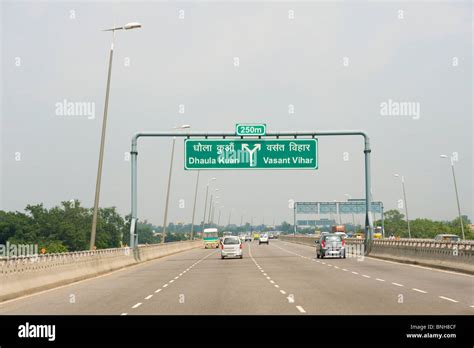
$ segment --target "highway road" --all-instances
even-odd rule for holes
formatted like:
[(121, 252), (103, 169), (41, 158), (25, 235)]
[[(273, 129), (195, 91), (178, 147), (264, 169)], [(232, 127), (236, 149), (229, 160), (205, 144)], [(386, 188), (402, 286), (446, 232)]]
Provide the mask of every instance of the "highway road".
[(298, 315), (325, 314), (474, 314), (474, 276), (385, 261), (371, 258), (316, 259), (313, 247), (275, 240), (271, 240), (269, 244), (245, 243), (243, 259), (221, 259), (218, 249), (195, 249), (144, 263), (94, 278), (6, 302), (0, 304), (0, 314), (113, 314), (117, 315), (168, 314), (290, 314)]

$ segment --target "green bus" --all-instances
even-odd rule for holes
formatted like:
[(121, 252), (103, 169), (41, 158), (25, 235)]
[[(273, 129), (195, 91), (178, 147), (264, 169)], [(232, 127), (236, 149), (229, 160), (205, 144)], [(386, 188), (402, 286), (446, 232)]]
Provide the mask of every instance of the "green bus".
[(203, 230), (203, 235), (204, 246), (207, 250), (207, 248), (218, 248), (219, 246), (218, 232), (217, 228), (208, 228)]

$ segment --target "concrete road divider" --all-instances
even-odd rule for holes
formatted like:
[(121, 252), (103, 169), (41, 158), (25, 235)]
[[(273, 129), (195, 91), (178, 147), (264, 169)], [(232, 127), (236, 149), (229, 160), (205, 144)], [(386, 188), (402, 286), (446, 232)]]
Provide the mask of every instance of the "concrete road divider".
[(135, 249), (127, 248), (101, 249), (103, 250), (73, 252), (20, 257), (0, 258), (0, 301), (6, 300), (43, 290), (63, 285), (109, 272), (125, 267), (202, 246), (201, 240), (158, 244), (142, 245)]

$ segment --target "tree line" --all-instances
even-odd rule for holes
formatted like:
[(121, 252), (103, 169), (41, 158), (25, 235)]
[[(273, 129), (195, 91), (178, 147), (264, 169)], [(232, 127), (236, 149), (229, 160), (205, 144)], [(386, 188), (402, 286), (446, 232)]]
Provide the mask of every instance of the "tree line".
[[(83, 207), (79, 200), (62, 202), (57, 206), (47, 209), (42, 204), (28, 205), (23, 212), (10, 212), (0, 211), (0, 244), (37, 244), (39, 250), (44, 248), (47, 253), (88, 250), (90, 241), (90, 233), (92, 221), (92, 208)], [(129, 243), (130, 215), (124, 217), (119, 214), (115, 207), (99, 208), (98, 215), (96, 238), (96, 249), (123, 247)], [(460, 218), (449, 221), (435, 221), (428, 219), (419, 218), (414, 220), (410, 220), (411, 234), (412, 238), (433, 238), (438, 234), (455, 234), (461, 236)], [(392, 235), (403, 238), (408, 237), (407, 223), (403, 214), (396, 210), (390, 210), (385, 213), (385, 237)], [(160, 243), (162, 236), (162, 226), (156, 226), (146, 220), (138, 223), (139, 244), (146, 244)], [(273, 227), (263, 226), (252, 226), (248, 223), (242, 226), (230, 225), (219, 229), (237, 233), (254, 231), (269, 231), (276, 230), (285, 233), (293, 233), (294, 226), (285, 221), (281, 225)], [(167, 228), (166, 242), (170, 242), (190, 239), (191, 224), (170, 223)], [(463, 216), (466, 239), (474, 240), (474, 232), (468, 226), (471, 222), (467, 216)], [(202, 231), (202, 225), (194, 225), (195, 237)], [(315, 228), (297, 231), (301, 233), (314, 233)], [(382, 221), (378, 220), (374, 224), (379, 227)]]
[[(44, 248), (46, 253), (51, 253), (88, 250), (90, 246), (90, 238), (93, 210), (82, 206), (79, 200), (61, 202), (60, 205), (48, 209), (42, 204), (28, 205), (23, 212), (12, 212), (0, 211), (0, 244), (4, 245), (8, 242), (12, 244), (37, 244), (39, 250)], [(98, 215), (95, 245), (97, 249), (124, 247), (129, 243), (130, 232), (130, 214), (124, 217), (119, 214), (114, 206), (98, 209)], [(160, 229), (154, 226), (146, 221), (138, 223), (139, 244), (161, 243)], [(165, 242), (170, 242), (186, 239), (186, 235), (181, 233), (182, 229), (177, 228), (170, 224)]]

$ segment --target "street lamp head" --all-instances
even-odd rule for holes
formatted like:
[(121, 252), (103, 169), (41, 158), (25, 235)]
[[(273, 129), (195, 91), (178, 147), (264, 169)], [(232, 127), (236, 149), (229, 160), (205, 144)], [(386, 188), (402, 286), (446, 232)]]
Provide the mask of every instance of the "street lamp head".
[(397, 174), (394, 174), (395, 177), (399, 177), (401, 175)]
[(141, 24), (136, 22), (129, 22), (131, 23), (127, 23), (125, 26), (121, 27), (116, 27), (102, 30), (105, 31), (113, 31), (113, 32), (117, 30), (128, 30), (132, 29), (141, 28)]
[(141, 28), (141, 24), (137, 22), (129, 22), (131, 23), (127, 23), (123, 28), (126, 30), (134, 29), (139, 28)]
[(440, 158), (448, 158), (448, 156), (446, 155), (440, 155)]
[(186, 129), (191, 128), (191, 126), (187, 124), (183, 125), (179, 128), (182, 129)]

